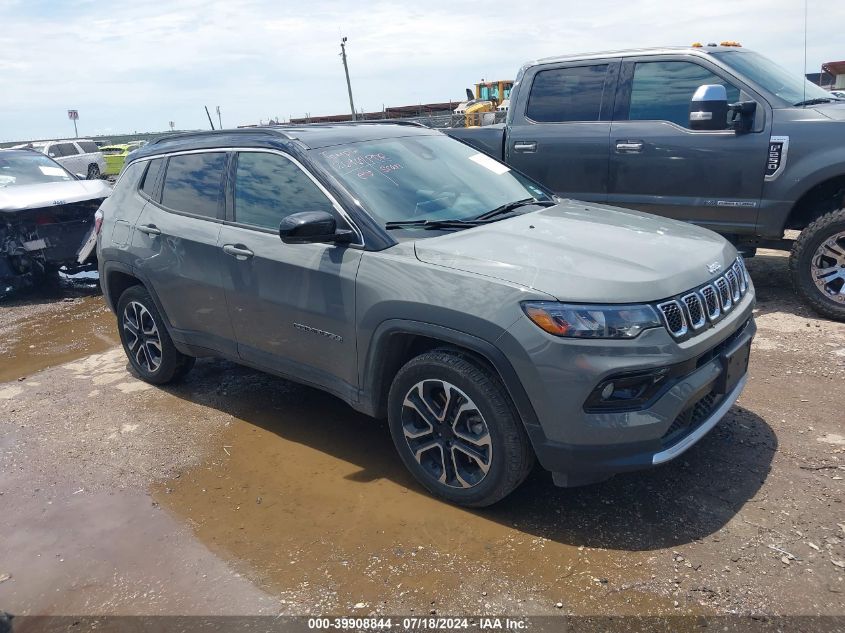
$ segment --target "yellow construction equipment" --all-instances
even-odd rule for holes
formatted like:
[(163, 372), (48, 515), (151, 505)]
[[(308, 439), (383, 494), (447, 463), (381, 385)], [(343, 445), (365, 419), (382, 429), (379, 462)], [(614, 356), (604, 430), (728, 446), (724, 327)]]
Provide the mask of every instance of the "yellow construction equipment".
[(513, 80), (483, 81), (475, 84), (474, 96), (471, 90), (467, 89), (468, 100), (457, 107), (455, 113), (465, 116), (465, 127), (473, 127), (482, 125), (484, 121), (483, 113), (491, 113), (497, 110), (507, 110), (511, 90), (513, 86)]

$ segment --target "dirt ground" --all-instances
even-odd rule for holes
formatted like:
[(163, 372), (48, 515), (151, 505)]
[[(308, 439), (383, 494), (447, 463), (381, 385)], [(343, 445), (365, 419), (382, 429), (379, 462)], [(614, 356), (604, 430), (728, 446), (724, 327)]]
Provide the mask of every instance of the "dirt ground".
[(94, 285), (65, 288), (0, 304), (0, 607), (13, 614), (560, 614), (727, 614), (842, 615), (845, 610), (845, 509), (842, 503), (845, 468), (845, 325), (822, 320), (805, 309), (791, 293), (784, 255), (766, 250), (748, 263), (758, 291), (757, 327), (747, 389), (723, 422), (697, 446), (671, 464), (579, 489), (555, 489), (548, 474), (537, 470), (517, 492), (493, 508), (472, 512), (431, 499), (404, 471), (385, 428), (325, 394), (222, 361), (202, 360), (182, 385), (161, 389), (139, 382), (127, 370), (114, 325)]

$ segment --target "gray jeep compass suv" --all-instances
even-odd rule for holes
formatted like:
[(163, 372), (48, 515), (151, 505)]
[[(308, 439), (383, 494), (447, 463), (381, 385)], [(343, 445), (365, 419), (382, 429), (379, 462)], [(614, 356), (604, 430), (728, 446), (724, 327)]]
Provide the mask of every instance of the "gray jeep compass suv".
[(521, 483), (537, 459), (559, 485), (579, 485), (672, 460), (704, 436), (735, 402), (745, 383), (753, 325), (754, 290), (733, 245), (709, 230), (639, 212), (554, 198), (542, 187), (498, 161), (436, 131), (405, 123), (363, 123), (211, 132), (164, 137), (135, 152), (101, 210), (98, 258), (104, 295), (117, 316), (121, 339), (132, 367), (145, 380), (158, 385), (183, 377), (199, 356), (223, 357), (329, 391), (360, 411), (387, 420), (400, 457), (419, 482), (434, 494), (463, 505), (482, 506), (497, 502)]

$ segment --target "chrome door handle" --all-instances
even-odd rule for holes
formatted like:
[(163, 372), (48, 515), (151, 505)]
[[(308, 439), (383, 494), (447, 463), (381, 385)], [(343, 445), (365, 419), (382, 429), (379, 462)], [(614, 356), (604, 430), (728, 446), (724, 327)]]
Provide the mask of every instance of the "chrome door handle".
[(161, 234), (161, 230), (153, 224), (147, 225), (138, 225), (137, 228), (140, 231), (148, 235), (153, 236), (157, 236)]
[(515, 141), (513, 146), (513, 150), (517, 152), (525, 152), (527, 153), (536, 152), (537, 148), (537, 142), (531, 141)]
[(616, 141), (616, 148), (617, 152), (623, 152), (638, 153), (642, 151), (644, 144), (642, 141)]
[(242, 245), (237, 245), (227, 244), (222, 247), (223, 252), (240, 260), (245, 260), (253, 257), (255, 253)]

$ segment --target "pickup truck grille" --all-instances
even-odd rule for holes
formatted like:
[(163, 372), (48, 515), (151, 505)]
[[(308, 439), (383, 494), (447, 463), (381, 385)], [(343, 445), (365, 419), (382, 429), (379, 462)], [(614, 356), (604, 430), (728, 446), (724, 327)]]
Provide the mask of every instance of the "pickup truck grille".
[(668, 331), (676, 338), (682, 339), (713, 325), (731, 311), (747, 292), (749, 287), (749, 277), (742, 258), (738, 257), (727, 271), (710, 282), (678, 297), (656, 304)]

